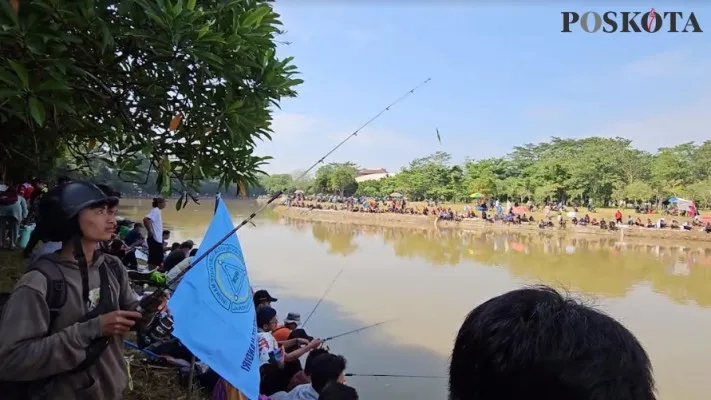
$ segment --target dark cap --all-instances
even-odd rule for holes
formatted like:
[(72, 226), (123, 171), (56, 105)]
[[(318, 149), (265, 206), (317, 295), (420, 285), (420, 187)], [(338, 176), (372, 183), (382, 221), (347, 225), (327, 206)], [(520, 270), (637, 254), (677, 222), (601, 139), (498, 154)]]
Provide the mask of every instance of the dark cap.
[(254, 293), (253, 298), (255, 304), (259, 304), (259, 303), (267, 301), (270, 302), (277, 302), (278, 299), (273, 297), (265, 290), (259, 290)]
[(313, 337), (308, 335), (305, 331), (304, 329), (298, 328), (292, 331), (289, 336), (288, 339), (294, 339), (299, 338), (306, 339), (312, 342), (313, 338)]
[(256, 314), (257, 326), (260, 328), (270, 323), (270, 322), (277, 314), (276, 310), (270, 307), (263, 307), (258, 310)]

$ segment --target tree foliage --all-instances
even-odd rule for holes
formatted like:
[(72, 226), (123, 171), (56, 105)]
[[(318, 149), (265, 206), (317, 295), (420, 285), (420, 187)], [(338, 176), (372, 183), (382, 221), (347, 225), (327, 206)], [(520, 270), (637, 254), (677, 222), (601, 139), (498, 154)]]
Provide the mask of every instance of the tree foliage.
[(550, 201), (564, 201), (584, 204), (590, 201), (599, 205), (619, 200), (638, 201), (663, 200), (673, 195), (694, 199), (707, 206), (711, 200), (711, 140), (699, 145), (684, 143), (674, 147), (660, 149), (655, 155), (631, 147), (631, 141), (623, 138), (605, 138), (563, 139), (554, 137), (548, 142), (515, 147), (506, 157), (477, 160), (467, 160), (461, 165), (451, 165), (449, 154), (440, 152), (413, 161), (398, 174), (378, 181), (360, 182), (357, 194), (368, 196), (385, 196), (395, 191), (401, 192), (413, 200), (433, 199), (462, 201), (475, 191), (493, 197), (521, 202), (531, 199), (537, 202)]
[(345, 163), (330, 163), (319, 168), (316, 172), (311, 191), (317, 193), (336, 193), (342, 196), (346, 194), (351, 194), (355, 193), (357, 186), (355, 179), (358, 173), (358, 169), (355, 163), (347, 162)]
[(195, 188), (206, 178), (218, 178), (220, 185), (255, 183), (267, 158), (252, 154), (258, 139), (270, 139), (271, 109), (284, 97), (295, 96), (294, 87), (299, 84), (291, 58), (279, 59), (276, 55), (275, 39), (281, 23), (267, 0), (164, 0), (101, 0), (81, 2), (49, 0), (22, 1), (17, 11), (6, 1), (0, 2), (0, 117), (3, 133), (0, 137), (0, 166), (10, 179), (22, 179), (53, 166), (59, 154), (67, 153), (77, 161), (89, 162), (91, 158), (100, 158), (120, 171), (141, 172), (132, 179), (144, 180), (154, 175), (160, 192), (170, 193), (173, 183), (180, 182)]

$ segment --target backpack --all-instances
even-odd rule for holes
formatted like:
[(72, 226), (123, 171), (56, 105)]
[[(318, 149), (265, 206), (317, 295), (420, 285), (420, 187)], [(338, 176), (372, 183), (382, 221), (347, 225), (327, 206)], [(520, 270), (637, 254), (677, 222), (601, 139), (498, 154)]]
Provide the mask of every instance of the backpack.
[[(45, 278), (47, 282), (47, 288), (45, 297), (50, 313), (47, 335), (51, 334), (54, 323), (59, 315), (59, 312), (66, 302), (66, 281), (60, 266), (54, 263), (38, 263), (27, 270), (40, 272)], [(0, 381), (0, 393), (3, 393), (3, 399), (12, 400), (23, 400), (36, 398), (31, 394), (33, 388), (49, 382), (54, 377), (50, 377), (37, 381), (24, 382), (8, 381)], [(112, 257), (107, 257), (109, 270), (117, 279), (120, 285), (123, 286), (123, 274), (121, 270), (122, 266)], [(69, 372), (74, 372), (88, 368), (98, 359), (101, 353), (94, 355), (80, 364), (76, 369)], [(3, 313), (4, 308), (12, 293), (0, 293), (0, 319)]]
[(0, 206), (5, 206), (14, 205), (18, 200), (18, 195), (14, 193), (4, 192), (0, 192)]

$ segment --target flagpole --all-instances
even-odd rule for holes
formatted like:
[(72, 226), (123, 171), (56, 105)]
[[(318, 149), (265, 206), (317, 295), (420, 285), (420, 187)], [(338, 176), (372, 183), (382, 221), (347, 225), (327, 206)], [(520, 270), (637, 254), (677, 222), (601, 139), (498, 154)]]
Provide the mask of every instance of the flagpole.
[[(188, 380), (188, 391), (187, 400), (192, 400), (195, 390), (194, 380), (195, 374), (196, 359), (195, 355), (191, 353), (190, 370)], [(216, 214), (218, 207), (220, 199), (220, 193), (216, 193), (215, 206), (213, 211), (213, 215)]]

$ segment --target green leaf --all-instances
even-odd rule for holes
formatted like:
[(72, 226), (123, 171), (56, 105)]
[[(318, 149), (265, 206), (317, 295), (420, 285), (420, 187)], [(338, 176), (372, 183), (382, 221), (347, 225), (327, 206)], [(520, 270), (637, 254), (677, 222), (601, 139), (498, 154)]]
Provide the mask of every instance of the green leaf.
[(173, 17), (178, 17), (182, 11), (183, 9), (182, 0), (178, 0), (174, 6), (173, 5), (172, 11)]
[(71, 89), (67, 86), (66, 82), (62, 82), (54, 79), (48, 79), (40, 84), (36, 89), (38, 92), (47, 91), (55, 91), (53, 90), (61, 91), (65, 91)]
[(0, 69), (0, 81), (2, 81), (9, 85), (9, 86), (18, 87), (20, 86), (20, 83), (18, 79), (11, 73), (3, 69)]
[(188, 0), (186, 8), (191, 11), (193, 11), (195, 8), (196, 4), (196, 0)]
[(43, 125), (45, 118), (45, 111), (44, 107), (40, 101), (35, 97), (30, 97), (29, 102), (30, 114), (35, 121), (39, 126)]
[(183, 203), (185, 199), (185, 195), (181, 195), (181, 196), (176, 203), (176, 211), (180, 211), (183, 205)]
[(29, 88), (29, 78), (27, 70), (23, 65), (17, 62), (12, 60), (8, 60), (8, 62), (24, 86), (25, 88)]
[(198, 38), (198, 40), (205, 36), (209, 31), (210, 29), (210, 25), (204, 25), (198, 32), (197, 40)]
[(168, 172), (165, 172), (161, 175), (163, 175), (162, 182), (162, 187), (160, 187), (160, 193), (165, 197), (166, 197), (170, 196), (171, 192), (171, 180)]
[(102, 40), (101, 44), (101, 48), (102, 52), (106, 51), (107, 48), (112, 47), (113, 47), (114, 43), (114, 40), (112, 35), (109, 29), (107, 24), (102, 21), (101, 24)]
[(0, 89), (0, 99), (6, 99), (15, 97), (21, 95), (22, 93), (21, 91), (10, 89)]

